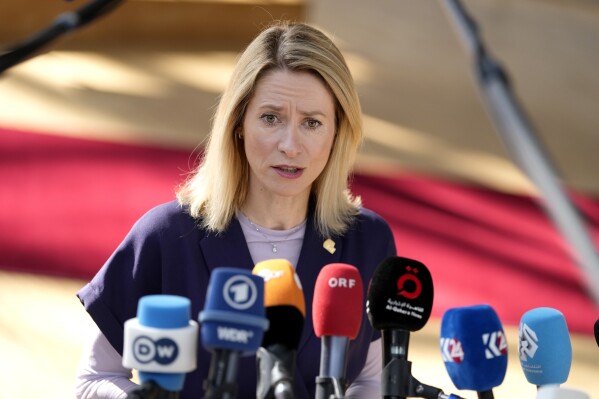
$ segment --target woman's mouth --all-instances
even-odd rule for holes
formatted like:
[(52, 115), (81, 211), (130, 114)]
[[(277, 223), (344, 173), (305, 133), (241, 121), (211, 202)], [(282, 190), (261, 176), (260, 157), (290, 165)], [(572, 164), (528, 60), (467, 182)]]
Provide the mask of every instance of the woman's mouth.
[(302, 175), (303, 169), (301, 168), (290, 166), (275, 166), (274, 169), (278, 175), (283, 177), (292, 179), (300, 177)]

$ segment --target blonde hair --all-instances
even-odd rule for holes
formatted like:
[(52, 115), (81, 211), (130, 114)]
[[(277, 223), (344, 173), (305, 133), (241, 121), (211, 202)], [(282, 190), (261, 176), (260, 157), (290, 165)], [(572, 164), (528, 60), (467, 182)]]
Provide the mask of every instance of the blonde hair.
[(361, 107), (351, 74), (340, 51), (328, 37), (319, 30), (302, 23), (279, 22), (262, 31), (248, 46), (239, 58), (228, 85), (220, 99), (203, 157), (198, 167), (177, 192), (177, 197), (183, 206), (187, 206), (191, 215), (201, 220), (202, 226), (214, 232), (222, 232), (245, 201), (249, 184), (249, 168), (242, 141), (237, 138), (236, 131), (242, 124), (247, 105), (252, 97), (258, 80), (268, 71), (279, 69), (310, 72), (321, 78), (332, 92), (336, 101), (336, 135), (327, 165), (312, 186), (312, 193), (316, 204), (314, 225), (324, 237), (344, 233), (361, 206), (360, 198), (352, 196), (348, 187), (351, 170), (363, 135)]

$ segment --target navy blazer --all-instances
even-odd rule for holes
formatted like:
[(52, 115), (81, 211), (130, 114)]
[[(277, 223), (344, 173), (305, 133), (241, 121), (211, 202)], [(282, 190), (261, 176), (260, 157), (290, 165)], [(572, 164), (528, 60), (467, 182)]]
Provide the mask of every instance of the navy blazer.
[[(122, 355), (123, 347), (123, 325), (126, 320), (136, 317), (137, 302), (143, 295), (158, 294), (180, 295), (190, 298), (192, 305), (192, 317), (196, 318), (203, 308), (211, 271), (216, 267), (227, 266), (252, 270), (254, 265), (238, 219), (233, 219), (226, 231), (220, 234), (208, 233), (175, 201), (155, 207), (138, 220), (120, 245), (92, 280), (76, 294), (86, 309), (113, 347)], [(296, 271), (303, 286), (306, 303), (306, 316), (303, 332), (297, 354), (297, 366), (294, 378), (295, 398), (300, 399), (315, 398), (315, 379), (319, 372), (320, 354), (320, 339), (314, 335), (312, 320), (312, 301), (314, 285), (321, 268), (329, 263), (346, 263), (356, 266), (360, 271), (365, 291), (375, 268), (384, 258), (396, 254), (394, 239), (388, 224), (379, 216), (370, 210), (362, 209), (344, 236), (330, 237), (335, 243), (336, 252), (331, 253), (323, 247), (324, 238), (315, 230), (311, 208)], [(348, 355), (347, 380), (351, 383), (359, 374), (364, 365), (370, 342), (379, 337), (378, 331), (373, 330), (364, 312), (361, 329), (356, 339), (351, 341)], [(197, 369), (186, 376), (181, 398), (199, 398), (203, 396), (202, 383), (207, 377), (211, 356), (199, 342)], [(238, 398), (256, 398), (256, 364), (255, 355), (241, 358), (238, 376)]]

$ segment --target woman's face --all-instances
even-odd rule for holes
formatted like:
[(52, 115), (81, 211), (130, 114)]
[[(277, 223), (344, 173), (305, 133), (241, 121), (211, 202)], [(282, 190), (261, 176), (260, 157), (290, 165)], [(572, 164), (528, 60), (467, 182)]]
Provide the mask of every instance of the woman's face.
[(250, 169), (250, 195), (292, 197), (299, 196), (309, 198), (311, 185), (323, 170), (328, 160), (335, 134), (335, 107), (334, 98), (325, 84), (318, 78), (307, 72), (294, 72), (286, 70), (274, 70), (264, 75), (257, 83), (254, 94), (247, 106), (243, 122), (244, 146)]

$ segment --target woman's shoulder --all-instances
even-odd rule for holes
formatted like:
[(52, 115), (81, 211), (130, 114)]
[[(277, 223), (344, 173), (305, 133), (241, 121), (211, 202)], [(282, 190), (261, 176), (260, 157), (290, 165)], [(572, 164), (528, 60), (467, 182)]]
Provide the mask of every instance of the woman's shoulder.
[(143, 214), (135, 224), (134, 230), (148, 232), (155, 232), (167, 230), (188, 230), (198, 228), (198, 223), (189, 213), (187, 209), (176, 200), (173, 200), (168, 202), (160, 204), (150, 209)]
[(373, 228), (386, 229), (390, 230), (389, 224), (381, 215), (374, 211), (370, 209), (362, 207), (359, 212), (357, 218), (357, 222), (362, 225)]

